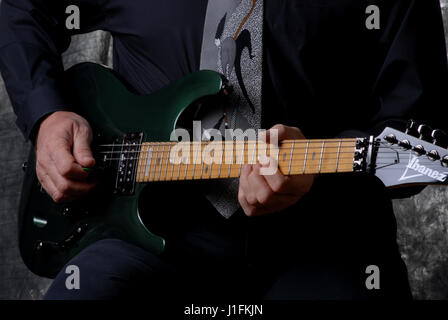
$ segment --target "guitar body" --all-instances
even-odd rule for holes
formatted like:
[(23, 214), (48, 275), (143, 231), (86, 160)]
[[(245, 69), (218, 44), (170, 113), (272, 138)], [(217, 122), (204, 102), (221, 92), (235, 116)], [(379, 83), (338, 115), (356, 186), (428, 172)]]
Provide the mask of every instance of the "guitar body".
[[(53, 278), (69, 260), (90, 244), (105, 238), (118, 238), (134, 244), (159, 255), (165, 249), (165, 239), (152, 233), (149, 226), (145, 225), (139, 213), (139, 197), (146, 184), (136, 184), (121, 192), (116, 188), (100, 187), (91, 195), (77, 202), (68, 204), (55, 204), (38, 183), (35, 171), (35, 156), (32, 150), (26, 167), (19, 216), (19, 244), (22, 257), (28, 268), (37, 275)], [(151, 95), (141, 96), (134, 94), (108, 69), (92, 63), (83, 63), (72, 68), (66, 72), (66, 92), (72, 102), (73, 110), (87, 119), (92, 127), (94, 138), (93, 146), (116, 143), (119, 149), (123, 142), (124, 137), (137, 144), (142, 141), (170, 141), (171, 134), (183, 112), (198, 101), (207, 97), (216, 96), (223, 89), (223, 80), (219, 74), (211, 71), (201, 71), (190, 75)], [(117, 171), (117, 161), (110, 161), (111, 165), (103, 172), (107, 177), (107, 170), (113, 173)], [(112, 173), (110, 180), (116, 179)]]

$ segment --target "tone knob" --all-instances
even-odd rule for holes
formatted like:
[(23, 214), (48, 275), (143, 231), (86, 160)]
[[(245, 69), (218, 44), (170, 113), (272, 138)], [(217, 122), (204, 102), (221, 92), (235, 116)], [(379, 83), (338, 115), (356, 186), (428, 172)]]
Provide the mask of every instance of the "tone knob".
[(432, 141), (432, 137), (431, 134), (433, 130), (432, 129), (432, 128), (426, 125), (423, 124), (419, 126), (417, 130), (419, 134), (419, 139), (430, 142)]
[(433, 130), (431, 134), (432, 139), (432, 143), (443, 148), (447, 148), (448, 146), (448, 138), (447, 134), (443, 131), (438, 129), (434, 130)]

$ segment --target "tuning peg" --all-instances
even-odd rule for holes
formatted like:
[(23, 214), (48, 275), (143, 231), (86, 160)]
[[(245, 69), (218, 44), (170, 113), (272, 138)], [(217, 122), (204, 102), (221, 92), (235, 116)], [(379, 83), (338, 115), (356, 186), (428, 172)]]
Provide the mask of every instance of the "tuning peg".
[(433, 140), (432, 139), (432, 143), (443, 148), (447, 148), (448, 146), (448, 138), (447, 134), (443, 131), (438, 129), (436, 129), (432, 131), (431, 136)]
[(406, 134), (414, 136), (419, 136), (419, 134), (417, 130), (419, 125), (418, 124), (418, 123), (411, 119), (411, 120), (408, 121), (406, 128)]
[(442, 166), (447, 167), (448, 167), (448, 155), (444, 156), (441, 160)]
[(419, 125), (417, 130), (419, 134), (419, 139), (424, 140), (429, 142), (432, 141), (432, 137), (431, 134), (433, 130), (432, 129), (432, 128), (424, 124), (420, 125)]
[(386, 136), (385, 135), (384, 140), (393, 145), (394, 143), (395, 145), (398, 141), (395, 135), (394, 134), (390, 134)]

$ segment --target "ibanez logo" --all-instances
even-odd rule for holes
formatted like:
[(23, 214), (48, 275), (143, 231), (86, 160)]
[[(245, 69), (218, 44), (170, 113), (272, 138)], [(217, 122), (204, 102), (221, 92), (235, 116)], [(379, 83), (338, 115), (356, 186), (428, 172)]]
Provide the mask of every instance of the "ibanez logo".
[[(399, 180), (400, 181), (406, 180), (418, 177), (425, 176), (438, 180), (438, 181), (443, 182), (447, 179), (447, 174), (446, 172), (442, 173), (436, 170), (431, 169), (424, 165), (420, 164), (418, 156), (410, 155), (409, 163), (408, 164), (405, 171)], [(415, 171), (419, 174), (407, 175), (409, 170)]]

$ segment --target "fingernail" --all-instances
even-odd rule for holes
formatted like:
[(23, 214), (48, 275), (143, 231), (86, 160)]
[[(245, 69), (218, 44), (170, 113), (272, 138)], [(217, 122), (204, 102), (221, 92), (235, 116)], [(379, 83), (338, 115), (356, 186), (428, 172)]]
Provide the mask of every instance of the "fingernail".
[(263, 156), (261, 156), (259, 160), (260, 164), (263, 166), (269, 166), (270, 160), (270, 158), (265, 155)]

